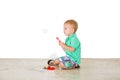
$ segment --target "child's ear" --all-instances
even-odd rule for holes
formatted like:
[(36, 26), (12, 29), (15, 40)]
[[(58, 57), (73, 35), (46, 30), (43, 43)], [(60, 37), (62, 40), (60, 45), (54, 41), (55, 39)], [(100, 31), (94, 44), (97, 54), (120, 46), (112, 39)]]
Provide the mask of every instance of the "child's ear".
[(72, 33), (74, 33), (74, 31), (76, 30), (72, 29)]

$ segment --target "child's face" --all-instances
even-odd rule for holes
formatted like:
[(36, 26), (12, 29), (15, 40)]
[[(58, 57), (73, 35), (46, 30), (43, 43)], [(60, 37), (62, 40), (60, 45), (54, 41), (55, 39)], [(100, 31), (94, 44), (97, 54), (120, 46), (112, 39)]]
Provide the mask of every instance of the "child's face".
[(64, 33), (66, 36), (70, 36), (73, 32), (74, 34), (74, 30), (72, 25), (68, 23), (65, 23), (64, 26)]

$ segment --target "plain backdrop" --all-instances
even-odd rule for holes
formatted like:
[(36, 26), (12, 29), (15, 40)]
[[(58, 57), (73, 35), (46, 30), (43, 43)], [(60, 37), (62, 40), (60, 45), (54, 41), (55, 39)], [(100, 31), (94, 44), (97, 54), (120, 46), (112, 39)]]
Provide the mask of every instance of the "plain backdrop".
[(56, 37), (58, 37), (64, 42), (66, 37), (63, 33), (63, 23), (68, 19), (73, 19), (77, 21), (79, 26), (77, 33), (76, 33), (78, 37), (81, 42), (81, 54), (82, 58), (119, 58), (120, 56), (120, 1), (118, 0), (0, 0), (0, 58), (54, 58), (60, 56), (65, 55), (61, 48), (58, 44)]

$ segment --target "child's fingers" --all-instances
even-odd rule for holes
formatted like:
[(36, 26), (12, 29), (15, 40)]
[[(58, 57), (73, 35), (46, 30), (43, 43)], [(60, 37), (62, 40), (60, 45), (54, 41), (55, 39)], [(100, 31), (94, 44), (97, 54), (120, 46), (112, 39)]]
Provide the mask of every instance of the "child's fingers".
[(58, 39), (60, 38), (56, 37), (57, 40), (60, 40)]

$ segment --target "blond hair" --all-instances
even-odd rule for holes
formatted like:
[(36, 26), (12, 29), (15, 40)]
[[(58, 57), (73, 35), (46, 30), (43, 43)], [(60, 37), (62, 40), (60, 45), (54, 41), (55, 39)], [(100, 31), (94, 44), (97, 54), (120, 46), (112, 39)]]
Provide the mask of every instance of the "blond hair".
[(78, 28), (78, 24), (75, 20), (71, 19), (66, 21), (65, 20), (64, 24), (69, 24), (73, 26), (74, 32), (75, 33), (76, 32)]

